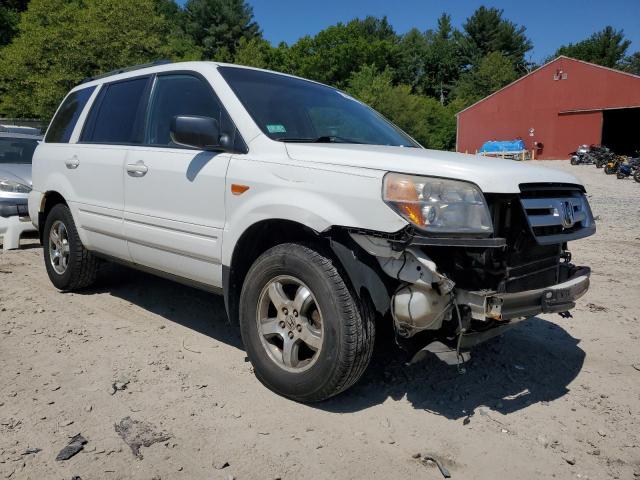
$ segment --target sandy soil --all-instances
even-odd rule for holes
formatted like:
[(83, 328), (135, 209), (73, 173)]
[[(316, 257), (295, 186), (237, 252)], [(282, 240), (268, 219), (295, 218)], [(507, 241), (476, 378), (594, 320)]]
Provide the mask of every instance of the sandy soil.
[[(254, 378), (235, 327), (227, 323), (221, 298), (120, 267), (105, 268), (96, 287), (80, 294), (60, 294), (47, 280), (40, 248), (34, 244), (0, 256), (0, 478), (69, 479), (76, 475), (84, 479), (271, 479), (326, 478), (437, 479), (443, 477), (434, 464), (421, 464), (414, 454), (430, 454), (442, 460), (454, 479), (640, 478), (640, 274), (640, 185), (629, 180), (619, 181), (590, 166), (572, 167), (565, 162), (543, 162), (552, 167), (572, 171), (587, 184), (598, 226), (597, 236), (572, 244), (575, 262), (593, 267), (592, 290), (580, 302), (571, 319), (543, 315), (476, 349), (464, 375), (432, 358), (408, 368), (403, 365), (405, 358), (388, 339), (381, 339), (374, 361), (364, 378), (346, 394), (314, 407), (293, 403), (270, 393)], [(81, 452), (66, 461), (55, 461), (57, 455), (79, 432), (87, 442)]]

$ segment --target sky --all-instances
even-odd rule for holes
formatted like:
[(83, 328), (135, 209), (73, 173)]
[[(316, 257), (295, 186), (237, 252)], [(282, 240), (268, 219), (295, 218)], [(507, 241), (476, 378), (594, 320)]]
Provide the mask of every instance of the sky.
[[(296, 0), (248, 0), (254, 10), (255, 19), (262, 28), (264, 37), (274, 44), (284, 41), (290, 44), (306, 34), (312, 35), (325, 28), (340, 21), (345, 22), (357, 17), (386, 15), (397, 33), (403, 33), (414, 27), (422, 31), (435, 27), (437, 19), (442, 12), (449, 13), (455, 26), (459, 27), (474, 10), (481, 5), (503, 9), (506, 18), (527, 28), (527, 33), (535, 47), (529, 54), (532, 61), (540, 62), (553, 54), (560, 45), (581, 40), (609, 24), (618, 29), (623, 29), (627, 38), (632, 41), (629, 53), (640, 50), (640, 0), (427, 0), (324, 0), (320, 1)], [(186, 0), (178, 0), (181, 4)]]

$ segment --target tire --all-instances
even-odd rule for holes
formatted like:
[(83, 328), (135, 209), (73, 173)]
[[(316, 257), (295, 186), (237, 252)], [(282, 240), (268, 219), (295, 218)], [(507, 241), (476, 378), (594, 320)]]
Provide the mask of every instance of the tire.
[(576, 157), (571, 157), (570, 161), (571, 165), (578, 165), (578, 161)]
[(622, 173), (618, 172), (616, 175), (618, 179), (623, 179), (627, 176)]
[[(349, 388), (361, 377), (371, 358), (375, 337), (375, 325), (373, 315), (364, 309), (331, 259), (315, 250), (302, 245), (289, 243), (273, 247), (258, 258), (249, 270), (241, 292), (240, 309), (240, 328), (244, 345), (257, 377), (270, 390), (296, 401), (309, 403), (323, 401)], [(301, 328), (299, 324), (288, 331), (291, 320), (297, 321), (286, 308), (282, 308), (283, 314), (276, 307), (270, 286), (280, 284), (287, 300), (296, 299), (300, 288), (306, 287), (311, 293), (306, 313), (295, 311), (295, 302), (287, 304), (298, 318), (319, 318), (320, 322), (310, 320), (303, 329), (315, 328), (318, 333), (318, 322), (321, 326), (319, 349), (314, 351), (300, 338), (290, 336)], [(285, 344), (287, 335), (297, 346), (296, 351), (299, 357), (285, 365)], [(259, 318), (281, 319), (277, 326), (272, 322), (262, 323)], [(280, 330), (274, 333), (264, 325), (274, 326)], [(304, 350), (310, 358), (296, 362), (303, 357)]]
[(597, 160), (595, 164), (596, 168), (598, 168), (599, 169), (604, 167), (604, 162), (600, 160)]
[[(48, 275), (55, 287), (63, 291), (73, 291), (87, 287), (95, 281), (98, 261), (82, 244), (68, 206), (61, 204), (56, 204), (46, 218), (43, 237), (43, 248), (45, 264)], [(52, 239), (52, 231), (55, 227), (55, 237), (59, 239), (57, 245)], [(56, 256), (55, 251), (66, 252), (66, 261), (63, 261), (64, 254)], [(59, 229), (61, 224), (64, 230)], [(54, 257), (58, 259), (56, 264)]]
[(607, 166), (605, 166), (604, 169), (604, 173), (608, 175), (612, 175), (612, 174), (616, 173), (616, 171), (615, 167), (613, 168), (611, 168)]
[(640, 169), (636, 171), (634, 175), (634, 179), (636, 182), (640, 183)]

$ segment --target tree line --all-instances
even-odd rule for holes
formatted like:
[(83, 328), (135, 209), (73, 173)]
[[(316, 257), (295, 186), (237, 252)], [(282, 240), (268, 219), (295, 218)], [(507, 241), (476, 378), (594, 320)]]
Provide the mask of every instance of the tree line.
[[(162, 59), (179, 60), (214, 60), (270, 69), (302, 76), (341, 88), (378, 110), (429, 148), (450, 149), (455, 145), (455, 113), (536, 68), (526, 57), (533, 47), (524, 27), (508, 20), (501, 9), (480, 7), (458, 28), (453, 28), (450, 15), (443, 13), (438, 19), (436, 28), (424, 31), (416, 28), (399, 35), (385, 18), (368, 17), (330, 26), (314, 35), (304, 36), (294, 43), (273, 45), (264, 39), (251, 7), (245, 0), (189, 0), (182, 6), (171, 0), (5, 0), (0, 8), (0, 116), (50, 119), (65, 93), (85, 78), (126, 66)], [(609, 26), (580, 42), (561, 46), (553, 57), (561, 54), (640, 75), (640, 52), (628, 54), (630, 43), (621, 31)]]

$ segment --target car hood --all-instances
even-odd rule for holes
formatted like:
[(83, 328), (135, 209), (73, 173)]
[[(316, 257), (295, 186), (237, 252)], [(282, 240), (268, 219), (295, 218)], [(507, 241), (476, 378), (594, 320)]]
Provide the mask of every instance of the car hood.
[(4, 178), (24, 184), (32, 187), (32, 164), (0, 164), (0, 178)]
[(370, 145), (348, 144), (308, 144), (286, 143), (286, 147), (290, 157), (295, 160), (413, 174), (444, 177), (472, 182), (479, 186), (483, 192), (498, 193), (520, 193), (520, 184), (531, 183), (565, 183), (582, 185), (575, 177), (566, 173), (523, 162), (473, 155), (416, 148), (410, 148)]

